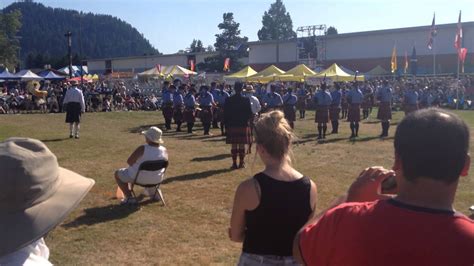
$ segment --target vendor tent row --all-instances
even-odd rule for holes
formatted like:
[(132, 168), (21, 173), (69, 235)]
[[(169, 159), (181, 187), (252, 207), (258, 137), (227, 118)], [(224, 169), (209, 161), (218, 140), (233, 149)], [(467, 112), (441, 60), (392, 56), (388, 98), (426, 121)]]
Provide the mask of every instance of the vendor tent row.
[(258, 73), (249, 66), (248, 66), (233, 74), (224, 77), (225, 80), (230, 81), (238, 81), (253, 82), (266, 83), (274, 81), (283, 81), (304, 82), (308, 80), (316, 78), (317, 79), (326, 78), (335, 82), (352, 81), (356, 79), (359, 81), (364, 81), (366, 77), (381, 76), (390, 74), (385, 70), (379, 66), (364, 74), (357, 74), (350, 70), (335, 64), (333, 64), (326, 69), (318, 73), (314, 72), (310, 68), (303, 64), (300, 64), (286, 72), (272, 65), (259, 72)]
[[(0, 80), (19, 80), (23, 81), (46, 80), (63, 80), (67, 78), (66, 76), (58, 75), (54, 71), (50, 70), (45, 70), (37, 74), (34, 73), (30, 70), (22, 70), (14, 74), (9, 72), (7, 68), (4, 71), (0, 73)], [(93, 75), (89, 74), (82, 77), (84, 81), (93, 81), (99, 79), (99, 75)], [(69, 80), (75, 80), (80, 81), (81, 77), (77, 77)]]

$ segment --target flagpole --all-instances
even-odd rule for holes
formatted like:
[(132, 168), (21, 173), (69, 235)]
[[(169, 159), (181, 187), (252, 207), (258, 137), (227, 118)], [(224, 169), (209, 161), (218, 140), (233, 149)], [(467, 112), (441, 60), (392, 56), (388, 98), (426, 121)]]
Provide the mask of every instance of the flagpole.
[(436, 49), (435, 51), (436, 45), (435, 47), (436, 43), (435, 45), (436, 42), (434, 40), (432, 45), (433, 55), (433, 77), (437, 76), (436, 75)]
[(460, 102), (459, 97), (459, 74), (460, 64), (459, 53), (458, 51), (457, 58), (457, 72), (456, 89), (456, 100), (457, 98), (456, 105), (456, 110), (459, 109), (459, 100)]

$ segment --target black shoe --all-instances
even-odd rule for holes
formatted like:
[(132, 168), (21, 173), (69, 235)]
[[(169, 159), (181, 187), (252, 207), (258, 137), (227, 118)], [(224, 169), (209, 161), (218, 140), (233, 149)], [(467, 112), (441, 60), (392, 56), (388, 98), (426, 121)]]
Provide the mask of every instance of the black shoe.
[(352, 139), (356, 137), (356, 135), (355, 134), (351, 134), (350, 139)]
[(73, 138), (74, 137), (72, 133), (71, 135), (70, 133), (69, 138)]
[(77, 135), (76, 134), (75, 139), (79, 139), (79, 135)]
[(238, 169), (238, 167), (236, 163), (233, 163), (230, 169)]

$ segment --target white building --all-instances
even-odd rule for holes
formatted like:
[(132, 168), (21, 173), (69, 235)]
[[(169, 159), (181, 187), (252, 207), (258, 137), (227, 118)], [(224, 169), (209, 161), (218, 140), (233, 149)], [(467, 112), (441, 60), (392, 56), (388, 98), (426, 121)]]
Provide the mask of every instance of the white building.
[[(430, 30), (430, 26), (415, 27), (341, 34), (319, 37), (319, 41), (324, 42), (325, 51), (318, 54), (325, 54), (325, 58), (318, 58), (327, 66), (333, 63), (337, 63), (354, 70), (365, 71), (379, 65), (390, 71), (390, 60), (393, 47), (396, 46), (399, 69), (403, 68), (405, 53), (407, 53), (409, 60), (414, 46), (416, 48), (419, 73), (433, 73), (433, 51), (436, 53), (436, 73), (456, 72), (457, 53), (454, 47), (454, 40), (457, 28), (457, 23), (437, 25), (437, 33), (433, 50), (427, 48)], [(298, 58), (298, 39), (286, 41), (249, 42), (249, 65), (259, 70), (269, 65), (274, 64), (286, 70), (305, 60)], [(466, 72), (474, 72), (474, 22), (466, 22), (462, 24), (464, 40), (463, 45), (468, 51), (465, 66)]]

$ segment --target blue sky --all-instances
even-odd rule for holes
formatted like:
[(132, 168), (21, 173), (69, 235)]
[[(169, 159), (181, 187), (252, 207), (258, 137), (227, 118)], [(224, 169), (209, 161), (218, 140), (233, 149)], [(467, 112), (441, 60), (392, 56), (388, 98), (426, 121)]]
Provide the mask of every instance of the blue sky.
[[(218, 31), (217, 24), (222, 21), (222, 13), (227, 12), (233, 12), (235, 20), (240, 23), (242, 35), (249, 37), (249, 40), (257, 40), (257, 33), (261, 26), (261, 19), (263, 14), (274, 0), (103, 0), (37, 0), (47, 6), (79, 10), (102, 14), (110, 14), (128, 22), (140, 31), (161, 53), (174, 53), (189, 46), (194, 38), (202, 40), (205, 46), (215, 43), (215, 35)], [(331, 25), (336, 27), (340, 33), (427, 25), (431, 24), (433, 12), (436, 12), (436, 23), (440, 24), (457, 22), (459, 10), (463, 11), (462, 21), (474, 21), (474, 6), (472, 0), (389, 0), (283, 0), (284, 4), (292, 17), (294, 29), (298, 26), (321, 24)], [(0, 9), (8, 5), (14, 0), (0, 0)]]

